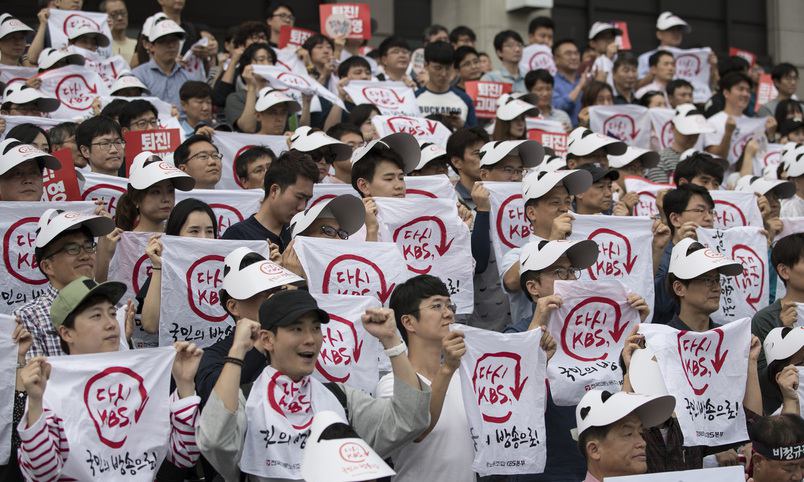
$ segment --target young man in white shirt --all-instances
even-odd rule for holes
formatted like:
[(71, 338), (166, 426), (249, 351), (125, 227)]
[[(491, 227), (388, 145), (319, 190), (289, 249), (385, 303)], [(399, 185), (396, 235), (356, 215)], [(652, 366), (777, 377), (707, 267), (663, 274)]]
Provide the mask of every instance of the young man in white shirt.
[(650, 74), (653, 78), (652, 82), (644, 85), (636, 91), (635, 97), (640, 100), (647, 92), (654, 91), (661, 92), (667, 101), (666, 86), (672, 80), (675, 74), (675, 58), (672, 53), (666, 50), (659, 50), (650, 56), (649, 61)]
[(638, 75), (640, 79), (640, 85), (645, 85), (653, 81), (653, 77), (649, 70), (649, 59), (656, 51), (666, 47), (677, 48), (681, 46), (684, 34), (689, 34), (691, 31), (689, 24), (679, 17), (668, 11), (661, 13), (657, 19), (656, 26), (656, 37), (659, 41), (659, 47), (653, 50), (641, 54), (638, 59)]

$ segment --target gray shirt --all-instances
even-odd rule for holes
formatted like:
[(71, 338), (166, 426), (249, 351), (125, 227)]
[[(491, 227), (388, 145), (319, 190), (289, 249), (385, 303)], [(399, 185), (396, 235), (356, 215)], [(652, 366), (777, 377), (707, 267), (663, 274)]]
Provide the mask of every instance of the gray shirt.
[(680, 153), (675, 152), (672, 148), (668, 147), (659, 151), (660, 160), (656, 167), (652, 168), (646, 170), (645, 175), (650, 181), (658, 183), (667, 183), (673, 181), (669, 178), (674, 172), (680, 160)]

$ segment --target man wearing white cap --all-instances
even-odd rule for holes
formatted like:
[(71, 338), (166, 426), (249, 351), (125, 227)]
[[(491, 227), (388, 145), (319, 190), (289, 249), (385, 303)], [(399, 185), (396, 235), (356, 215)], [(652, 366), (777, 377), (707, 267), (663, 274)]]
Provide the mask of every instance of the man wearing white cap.
[(146, 86), (136, 77), (128, 72), (120, 75), (113, 83), (110, 89), (110, 95), (122, 97), (138, 97), (148, 95), (151, 93)]
[(60, 162), (54, 157), (47, 153), (40, 150), (29, 144), (24, 144), (14, 138), (7, 138), (0, 143), (0, 201), (19, 201), (36, 202), (42, 200), (43, 188), (43, 180), (42, 175), (45, 167), (55, 170), (62, 168)]
[(36, 238), (34, 254), (40, 270), (47, 278), (48, 284), (41, 295), (15, 310), (14, 314), (33, 336), (33, 343), (26, 356), (27, 360), (37, 356), (58, 356), (63, 354), (58, 334), (53, 327), (50, 317), (50, 308), (60, 289), (82, 276), (94, 278), (97, 245), (95, 238), (110, 233), (115, 227), (112, 219), (102, 216), (80, 214), (75, 212), (50, 209), (43, 213), (39, 220), (39, 226)]
[(255, 115), (260, 127), (257, 133), (265, 135), (284, 135), (287, 123), (289, 114), (294, 114), (301, 111), (301, 106), (293, 99), (282, 92), (271, 87), (265, 87), (258, 92), (255, 107)]
[(650, 428), (667, 420), (675, 409), (676, 401), (672, 395), (651, 396), (622, 392), (612, 393), (595, 389), (587, 392), (576, 408), (576, 415), (578, 448), (587, 460), (587, 475), (583, 482), (600, 482), (613, 477), (643, 474), (647, 471), (646, 444), (642, 434), (643, 429)]
[(297, 128), (290, 138), (290, 146), (291, 150), (302, 152), (309, 155), (316, 164), (319, 171), (318, 182), (322, 182), (325, 177), (329, 174), (332, 164), (336, 162), (349, 160), (352, 153), (352, 148), (348, 145), (337, 140), (318, 129), (305, 126)]
[(155, 21), (148, 35), (150, 46), (151, 59), (146, 63), (135, 68), (132, 73), (146, 85), (153, 95), (175, 106), (181, 105), (179, 91), (184, 82), (190, 80), (205, 81), (199, 70), (189, 71), (183, 68), (176, 60), (179, 54), (181, 42), (185, 37), (185, 31), (178, 25), (170, 19), (164, 18)]
[(0, 17), (0, 65), (18, 66), (22, 65), (31, 66), (30, 61), (24, 56), (26, 45), (26, 35), (34, 30), (9, 13), (3, 13)]
[(616, 36), (622, 34), (621, 30), (611, 23), (598, 21), (593, 24), (590, 29), (588, 35), (589, 45), (596, 53), (597, 57), (593, 65), (593, 69), (597, 80), (607, 82), (613, 70), (613, 61), (618, 49), (615, 40)]
[(409, 174), (413, 176), (447, 175), (448, 171), (447, 152), (444, 148), (433, 143), (427, 142), (421, 143), (421, 158), (415, 169)]
[(96, 54), (100, 47), (109, 47), (111, 40), (100, 29), (95, 23), (84, 22), (75, 28), (67, 28), (68, 44), (91, 52)]
[(620, 155), (625, 154), (627, 148), (626, 144), (618, 140), (602, 134), (596, 133), (584, 127), (577, 127), (569, 134), (568, 139), (566, 160), (568, 169), (576, 169), (585, 164), (596, 164), (605, 168), (609, 167), (608, 155)]
[(691, 32), (691, 28), (688, 23), (671, 12), (667, 11), (661, 13), (657, 19), (656, 26), (656, 37), (659, 41), (659, 48), (641, 54), (638, 59), (638, 75), (641, 80), (641, 86), (650, 83), (653, 79), (649, 72), (649, 57), (658, 50), (667, 47), (671, 47), (676, 48), (680, 47), (683, 40), (683, 35)]
[[(421, 153), (418, 142), (412, 135), (405, 133), (394, 133), (377, 140), (373, 140), (364, 146), (354, 149), (351, 157), (352, 167), (352, 186), (360, 193), (364, 200), (373, 197), (405, 197), (405, 187), (404, 176), (413, 171), (420, 161)], [(367, 207), (367, 214), (374, 214), (377, 208), (371, 209)]]
[(345, 240), (355, 233), (364, 225), (365, 215), (362, 202), (355, 196), (351, 194), (344, 194), (339, 196), (319, 202), (294, 216), (290, 223), (291, 237), (302, 236)]
[(45, 71), (52, 70), (69, 65), (74, 65), (83, 66), (87, 59), (75, 49), (63, 47), (61, 48), (46, 48), (38, 55), (38, 65), (40, 73)]
[[(626, 176), (644, 178), (644, 173), (648, 170), (657, 166), (660, 160), (659, 154), (654, 151), (634, 146), (628, 146), (625, 154), (618, 156), (608, 156), (609, 163), (609, 167), (616, 170), (619, 174), (618, 183), (621, 191), (625, 193), (625, 185), (624, 181)], [(638, 201), (636, 193), (631, 195), (633, 198), (629, 206), (629, 211)], [(619, 201), (623, 201), (622, 195)]]
[(804, 144), (789, 143), (783, 148), (782, 157), (782, 161), (788, 180), (794, 182), (796, 189), (796, 194), (781, 204), (781, 217), (799, 217), (804, 216)]
[(52, 0), (52, 2), (48, 2), (45, 7), (38, 11), (37, 16), (39, 23), (34, 37), (28, 50), (28, 56), (32, 59), (38, 58), (43, 49), (50, 46), (50, 39), (48, 29), (48, 21), (50, 12), (50, 8), (78, 11), (82, 9), (83, 4), (83, 0)]
[(593, 164), (587, 164), (580, 167), (580, 169), (588, 171), (592, 176), (593, 184), (583, 192), (575, 195), (573, 211), (579, 214), (593, 215), (596, 214), (610, 214), (613, 206), (613, 196), (612, 187), (613, 183), (619, 179), (619, 174), (616, 170), (602, 168)]
[(681, 104), (675, 108), (675, 112), (671, 122), (673, 134), (673, 141), (669, 146), (659, 151), (659, 161), (658, 165), (646, 171), (646, 177), (655, 183), (666, 183), (680, 161), (680, 157), (683, 152), (694, 147), (699, 144), (700, 135), (714, 132), (714, 128), (707, 123), (703, 114), (692, 104)]
[(45, 113), (53, 112), (59, 108), (60, 102), (58, 99), (46, 97), (42, 92), (23, 83), (16, 83), (6, 87), (3, 94), (2, 105), (0, 105), (0, 114), (4, 115), (33, 116), (37, 117), (41, 116)]

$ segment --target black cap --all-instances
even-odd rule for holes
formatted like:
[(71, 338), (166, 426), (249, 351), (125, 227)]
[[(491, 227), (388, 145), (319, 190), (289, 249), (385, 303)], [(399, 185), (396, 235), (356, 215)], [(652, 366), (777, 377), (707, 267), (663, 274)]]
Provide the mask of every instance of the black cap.
[(605, 178), (608, 178), (613, 181), (617, 180), (619, 177), (619, 172), (615, 170), (603, 168), (594, 163), (589, 164), (585, 164), (579, 167), (579, 169), (583, 169), (588, 171), (592, 174), (593, 184)]
[(329, 323), (329, 315), (324, 311), (319, 308), (314, 298), (305, 290), (286, 290), (278, 293), (265, 300), (260, 306), (259, 311), (259, 320), (262, 328), (268, 330), (275, 327), (282, 326), (287, 326), (296, 322), (299, 318), (307, 313), (312, 312), (316, 315), (321, 323)]

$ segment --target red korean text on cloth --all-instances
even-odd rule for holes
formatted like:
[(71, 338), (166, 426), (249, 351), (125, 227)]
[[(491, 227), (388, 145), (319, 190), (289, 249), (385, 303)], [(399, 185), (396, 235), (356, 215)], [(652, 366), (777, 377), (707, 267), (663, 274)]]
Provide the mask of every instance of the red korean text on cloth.
[(367, 103), (376, 105), (379, 111), (385, 115), (403, 115), (415, 117), (420, 116), (420, 112), (413, 89), (401, 82), (359, 81), (351, 81), (343, 87), (356, 105)]
[(740, 191), (715, 190), (710, 192), (715, 205), (714, 227), (720, 229), (748, 226), (761, 227), (763, 226), (762, 216), (758, 208), (756, 195), (752, 192)]
[[(531, 227), (525, 215), (525, 210), (522, 192), (521, 183), (515, 182), (483, 182), (483, 186), (489, 190), (491, 208), (490, 212), (491, 220), (491, 230), (492, 246), (495, 251), (496, 260), (502, 260), (504, 255), (512, 249), (520, 247), (527, 243), (531, 235)], [(502, 265), (498, 261), (498, 268), (502, 271)]]
[(648, 114), (648, 109), (642, 106), (634, 105), (614, 105), (610, 106), (593, 106), (589, 107), (590, 129), (621, 141), (629, 145), (650, 149), (651, 127), (650, 118)]

